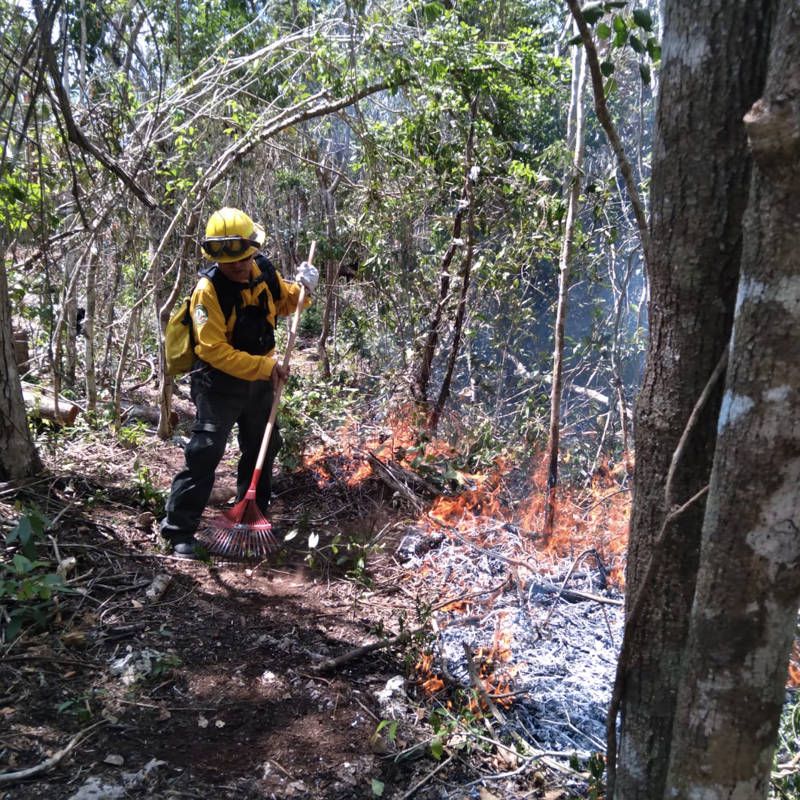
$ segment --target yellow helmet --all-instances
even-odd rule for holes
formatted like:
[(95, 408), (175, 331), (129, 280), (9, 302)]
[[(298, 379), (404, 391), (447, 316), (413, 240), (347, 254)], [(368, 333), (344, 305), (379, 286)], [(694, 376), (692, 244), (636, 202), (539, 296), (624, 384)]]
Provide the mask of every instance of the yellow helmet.
[(204, 256), (208, 259), (221, 263), (239, 261), (253, 256), (263, 245), (266, 237), (264, 229), (252, 221), (250, 217), (241, 210), (230, 207), (225, 207), (212, 214), (207, 223), (205, 237), (201, 244)]

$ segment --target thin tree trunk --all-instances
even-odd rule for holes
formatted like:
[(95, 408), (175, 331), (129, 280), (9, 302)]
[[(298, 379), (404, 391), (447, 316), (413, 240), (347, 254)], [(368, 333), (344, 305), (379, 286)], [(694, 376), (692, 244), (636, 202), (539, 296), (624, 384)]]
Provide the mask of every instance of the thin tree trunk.
[[(445, 308), (450, 298), (450, 265), (458, 248), (464, 245), (461, 236), (464, 215), (468, 208), (468, 186), (471, 179), (468, 171), (465, 178), (453, 223), (451, 242), (443, 256), (440, 269), (438, 298), (429, 322), (426, 336), (419, 354), (417, 367), (412, 386), (412, 394), (417, 401), (425, 402), (427, 398), (433, 363)], [(471, 128), (468, 139), (472, 136)]]
[(95, 326), (94, 322), (96, 311), (96, 286), (98, 255), (96, 249), (93, 245), (88, 253), (86, 275), (86, 305), (83, 329), (85, 340), (85, 377), (87, 401), (87, 410), (91, 412), (96, 411), (97, 399), (97, 389), (95, 355)]
[(3, 256), (0, 260), (0, 371), (5, 378), (0, 383), (0, 480), (12, 480), (31, 476), (41, 470), (41, 463), (30, 436), (22, 393), (19, 374), (14, 355), (13, 336), (6, 269), (5, 248), (2, 249)]
[(568, 186), (567, 208), (564, 233), (559, 262), (559, 288), (554, 335), (553, 373), (550, 400), (550, 418), (548, 443), (545, 457), (547, 465), (547, 492), (545, 501), (543, 531), (545, 536), (552, 535), (555, 519), (555, 495), (558, 479), (558, 464), (560, 440), (560, 412), (563, 384), (563, 357), (566, 319), (573, 255), (575, 228), (580, 196), (585, 144), (583, 102), (583, 92), (585, 81), (585, 57), (582, 49), (576, 47), (573, 51), (573, 62), (572, 87), (568, 119), (568, 141), (572, 150), (572, 163)]
[[(616, 396), (620, 423), (621, 446), (623, 453), (628, 454), (630, 445), (629, 439), (628, 408), (620, 361), (620, 328), (623, 309), (627, 299), (629, 282), (633, 271), (633, 261), (636, 254), (630, 254), (626, 260), (626, 264), (620, 287), (615, 302), (611, 344), (609, 350), (612, 374), (613, 392)], [(612, 271), (615, 259), (611, 259)], [(612, 284), (614, 279), (612, 274)]]
[[(174, 282), (165, 301), (159, 305), (160, 291), (156, 291), (154, 297), (156, 321), (159, 333), (159, 354), (158, 365), (159, 387), (159, 421), (156, 434), (162, 439), (168, 439), (171, 435), (174, 427), (171, 412), (171, 401), (173, 386), (173, 378), (166, 374), (166, 356), (164, 348), (164, 333), (172, 310), (180, 294), (184, 275), (189, 261), (190, 252), (193, 245), (189, 237), (183, 239), (181, 250), (177, 257), (177, 269)], [(201, 204), (197, 203), (187, 219), (187, 230), (194, 231), (198, 228)], [(157, 250), (151, 247), (150, 258), (151, 265), (157, 264)], [(164, 239), (162, 237), (159, 247), (163, 246)], [(155, 235), (150, 240), (156, 242)], [(156, 273), (151, 270), (154, 278)]]
[(105, 339), (100, 373), (103, 385), (109, 385), (111, 372), (112, 352), (114, 340), (114, 330), (116, 319), (116, 301), (119, 295), (122, 277), (122, 264), (120, 259), (113, 259), (113, 277), (107, 286), (105, 297), (105, 308), (106, 312), (104, 322)]
[(332, 318), (335, 308), (334, 296), (339, 272), (339, 261), (335, 258), (336, 244), (338, 237), (336, 218), (336, 209), (335, 192), (342, 177), (338, 173), (330, 182), (323, 166), (319, 165), (316, 170), (321, 194), (322, 205), (325, 216), (329, 255), (325, 260), (325, 302), (322, 315), (321, 331), (317, 341), (317, 349), (321, 364), (323, 377), (328, 380), (331, 376), (330, 361), (327, 350), (327, 341), (332, 325)]
[(590, 31), (583, 17), (578, 0), (566, 0), (583, 42), (590, 74), (596, 115), (615, 154), (635, 216), (646, 260), (649, 260), (650, 246), (650, 237), (645, 209), (639, 193), (637, 182), (630, 163), (608, 109), (604, 91), (604, 83), (597, 51)]
[[(67, 377), (67, 384), (70, 388), (74, 383), (74, 361), (75, 291), (79, 268), (80, 259), (70, 254), (65, 259), (65, 269), (63, 277), (64, 286), (60, 295), (59, 314), (53, 330), (50, 350), (53, 354), (51, 369), (51, 378), (57, 413), (58, 403), (62, 388), (62, 378)], [(66, 342), (72, 337), (73, 350), (72, 357), (73, 380), (70, 384), (70, 374), (67, 369), (69, 357), (65, 366), (64, 351), (70, 352)]]
[(461, 275), (461, 287), (454, 325), (453, 338), (444, 376), (438, 397), (429, 419), (430, 431), (435, 431), (449, 396), (452, 378), (459, 352), (469, 290), (474, 248), (474, 220), (475, 212), (474, 183), (477, 178), (473, 178), (472, 170), (474, 158), (475, 117), (477, 112), (477, 98), (471, 103), (471, 119), (466, 150), (465, 165), (464, 200), (467, 204), (467, 250), (462, 260)]
[(765, 95), (745, 117), (756, 165), (744, 233), (742, 268), (727, 383), (718, 428), (718, 439), (704, 524), (700, 566), (675, 721), (666, 797), (738, 798), (766, 798), (800, 596), (800, 286), (800, 46), (800, 18), (795, 0), (783, 0), (776, 20)]
[[(64, 312), (65, 324), (63, 329), (64, 355), (64, 364), (63, 373), (65, 386), (70, 389), (74, 388), (76, 379), (77, 367), (77, 350), (78, 306), (74, 283), (73, 290), (66, 298)], [(75, 265), (77, 271), (80, 265)]]

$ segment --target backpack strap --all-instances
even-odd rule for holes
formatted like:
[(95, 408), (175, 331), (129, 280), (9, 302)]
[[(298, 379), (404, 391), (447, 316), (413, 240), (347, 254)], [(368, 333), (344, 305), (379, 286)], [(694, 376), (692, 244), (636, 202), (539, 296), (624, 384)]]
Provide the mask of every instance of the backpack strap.
[(242, 307), (241, 292), (241, 286), (227, 279), (216, 264), (215, 264), (200, 270), (199, 275), (207, 278), (211, 281), (217, 295), (217, 298), (226, 323), (230, 317), (234, 308), (238, 310)]
[(265, 282), (272, 296), (274, 304), (281, 300), (281, 287), (275, 266), (267, 256), (260, 252), (255, 254), (254, 259), (261, 272), (260, 276), (256, 280), (251, 280), (250, 287), (251, 289), (260, 282)]

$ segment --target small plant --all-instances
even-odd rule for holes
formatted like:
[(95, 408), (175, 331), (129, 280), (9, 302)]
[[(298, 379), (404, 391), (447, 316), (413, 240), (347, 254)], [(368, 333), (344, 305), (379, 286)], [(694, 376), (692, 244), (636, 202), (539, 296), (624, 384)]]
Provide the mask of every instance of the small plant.
[(117, 435), (120, 442), (125, 446), (135, 448), (142, 446), (149, 435), (147, 427), (143, 421), (136, 420), (120, 428)]
[(14, 640), (24, 626), (32, 625), (38, 628), (45, 628), (51, 616), (57, 592), (65, 590), (63, 578), (52, 570), (52, 562), (37, 558), (37, 543), (43, 540), (47, 522), (38, 510), (30, 510), (21, 516), (16, 525), (5, 537), (6, 545), (17, 549), (9, 563), (0, 564), (0, 638), (5, 641)]
[(96, 699), (96, 695), (102, 693), (95, 690), (91, 690), (68, 698), (57, 706), (57, 713), (61, 715), (73, 717), (80, 723), (85, 724), (91, 721), (95, 714), (95, 711), (92, 706), (92, 701)]
[(151, 511), (158, 517), (163, 516), (166, 500), (166, 492), (153, 484), (150, 468), (137, 462), (135, 464), (135, 469), (134, 484), (139, 502), (144, 507)]
[(800, 771), (797, 766), (800, 756), (800, 691), (791, 689), (784, 705), (779, 728), (778, 743), (775, 753), (770, 784), (770, 792), (769, 797), (773, 800), (794, 800), (800, 796)]
[(182, 665), (182, 660), (176, 653), (161, 653), (153, 660), (150, 678), (157, 679), (167, 675)]
[(588, 774), (588, 796), (589, 800), (602, 800), (605, 796), (605, 787), (603, 779), (605, 771), (605, 759), (602, 753), (592, 753), (583, 763), (579, 758), (577, 754), (573, 753), (570, 758), (570, 767), (576, 772), (584, 774)]

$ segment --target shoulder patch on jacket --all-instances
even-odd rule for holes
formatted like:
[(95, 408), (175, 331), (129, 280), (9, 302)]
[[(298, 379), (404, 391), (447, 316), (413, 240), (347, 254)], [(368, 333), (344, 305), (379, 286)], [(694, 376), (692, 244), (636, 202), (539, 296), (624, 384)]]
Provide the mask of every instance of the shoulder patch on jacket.
[(194, 313), (194, 322), (198, 327), (203, 325), (208, 319), (208, 314), (207, 310), (204, 305), (200, 304), (195, 307)]

